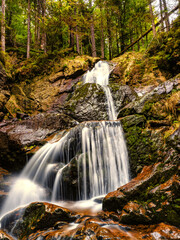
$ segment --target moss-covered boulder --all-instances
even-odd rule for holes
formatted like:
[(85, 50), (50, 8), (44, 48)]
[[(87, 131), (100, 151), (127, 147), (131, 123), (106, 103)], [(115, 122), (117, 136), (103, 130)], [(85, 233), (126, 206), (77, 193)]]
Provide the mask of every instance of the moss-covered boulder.
[(99, 85), (88, 83), (77, 88), (72, 95), (73, 96), (69, 96), (69, 100), (65, 103), (64, 109), (66, 113), (78, 121), (83, 122), (81, 121), (94, 120), (104, 120), (108, 119), (107, 112), (107, 108), (106, 97), (102, 87)]
[(103, 203), (103, 209), (105, 210), (118, 212), (120, 214), (119, 219), (124, 223), (134, 224), (146, 222), (153, 223), (164, 221), (177, 226), (180, 219), (179, 204), (179, 193), (180, 183), (178, 179), (178, 155), (174, 158), (174, 162), (172, 161), (164, 164), (160, 163), (143, 168), (143, 170), (137, 177), (133, 179), (127, 184), (119, 188), (115, 191), (110, 193), (104, 198)]
[[(64, 107), (64, 111), (75, 119), (81, 122), (83, 121), (96, 120), (109, 120), (108, 111), (107, 97), (103, 87), (97, 84), (88, 83), (84, 84), (80, 82), (76, 89), (71, 95), (70, 93), (68, 99), (66, 102)], [(116, 84), (110, 84), (110, 88), (114, 102), (115, 107), (116, 111), (117, 112), (127, 104), (133, 101), (137, 98), (137, 94), (128, 86), (120, 86)]]
[(178, 76), (173, 79), (167, 81), (159, 85), (149, 92), (135, 101), (132, 102), (128, 104), (123, 108), (120, 111), (118, 117), (121, 117), (136, 113), (140, 114), (151, 115), (149, 112), (153, 104), (161, 100), (174, 89), (178, 86), (179, 78), (180, 80), (179, 76)]
[(68, 223), (75, 221), (77, 217), (77, 214), (65, 208), (52, 204), (44, 202), (40, 203), (38, 202), (36, 203), (32, 203), (26, 207), (22, 208), (23, 209), (18, 209), (4, 216), (1, 221), (1, 227), (5, 230), (10, 231), (12, 226), (14, 226), (12, 231), (10, 232), (16, 237), (18, 237), (18, 239), (21, 239), (28, 236), (32, 233), (34, 233), (40, 230), (47, 229), (55, 226), (56, 224), (57, 223), (61, 221), (67, 224)]

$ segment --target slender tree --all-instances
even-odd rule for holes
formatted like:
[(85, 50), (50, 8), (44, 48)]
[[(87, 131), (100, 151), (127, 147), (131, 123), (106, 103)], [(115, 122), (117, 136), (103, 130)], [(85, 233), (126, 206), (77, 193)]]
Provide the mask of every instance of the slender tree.
[(2, 12), (1, 27), (1, 49), (4, 53), (5, 51), (5, 0), (2, 0)]
[(104, 31), (103, 16), (102, 1), (100, 1), (100, 9), (101, 21), (100, 25), (101, 27), (101, 31), (100, 29), (101, 33), (101, 58), (104, 59), (105, 55), (104, 51), (105, 47), (104, 38)]
[(27, 32), (28, 30), (27, 35), (27, 59), (31, 58), (30, 57), (30, 49), (31, 35), (30, 29), (31, 27), (31, 21), (30, 17), (31, 13), (31, 5), (30, 0), (28, 0), (28, 28)]
[(45, 24), (46, 10), (46, 0), (42, 0), (42, 23), (43, 27), (42, 38), (41, 47), (44, 51), (44, 53), (47, 53), (46, 38)]
[(91, 37), (91, 43), (92, 47), (91, 45), (92, 51), (92, 57), (96, 57), (97, 56), (96, 51), (95, 35), (94, 24), (93, 14), (92, 5), (92, 0), (89, 0), (89, 5), (91, 13), (90, 18), (90, 23)]
[(156, 29), (154, 20), (154, 16), (152, 6), (152, 0), (148, 0), (149, 4), (150, 15), (151, 19), (153, 32), (153, 36), (157, 35), (156, 34)]
[(163, 1), (164, 11), (165, 18), (166, 30), (169, 31), (170, 29), (170, 23), (169, 19), (167, 6), (166, 1), (167, 0), (161, 0)]
[(162, 0), (159, 0), (160, 8), (160, 13), (162, 22), (161, 23), (161, 28), (163, 32), (164, 30), (164, 26), (163, 15), (163, 11)]

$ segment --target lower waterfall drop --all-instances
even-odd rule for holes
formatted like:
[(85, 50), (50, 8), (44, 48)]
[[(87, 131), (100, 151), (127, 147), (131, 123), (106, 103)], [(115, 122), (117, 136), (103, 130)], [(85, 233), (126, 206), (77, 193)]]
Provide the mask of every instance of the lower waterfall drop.
[(103, 88), (107, 98), (108, 111), (110, 120), (115, 121), (101, 121), (85, 122), (80, 124), (67, 132), (58, 142), (48, 143), (39, 150), (34, 155), (27, 164), (21, 174), (13, 185), (2, 209), (1, 215), (22, 205), (35, 201), (49, 201), (70, 200), (74, 201), (81, 200), (85, 200), (102, 195), (114, 190), (122, 185), (126, 184), (129, 180), (128, 165), (128, 154), (122, 128), (120, 122), (116, 120), (116, 115), (112, 96), (108, 86), (110, 70), (108, 63), (100, 61), (96, 64), (94, 69), (86, 74), (84, 82), (100, 84)]

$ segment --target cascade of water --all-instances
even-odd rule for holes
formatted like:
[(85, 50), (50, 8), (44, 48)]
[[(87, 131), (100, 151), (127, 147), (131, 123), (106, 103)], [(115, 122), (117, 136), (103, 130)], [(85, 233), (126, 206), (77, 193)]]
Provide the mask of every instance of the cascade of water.
[(109, 120), (115, 120), (117, 119), (117, 115), (115, 109), (114, 103), (110, 89), (108, 86), (109, 82), (109, 76), (111, 71), (108, 63), (107, 62), (99, 61), (92, 70), (87, 72), (84, 78), (84, 83), (95, 83), (101, 85), (101, 86), (103, 89), (107, 99), (108, 110)]
[[(95, 122), (85, 122), (72, 129), (57, 142), (47, 144), (38, 151), (31, 159), (13, 186), (3, 207), (2, 214), (24, 204), (34, 201), (46, 200), (53, 201), (62, 199), (67, 200), (76, 200), (87, 199), (107, 193), (128, 182), (129, 181), (128, 166), (128, 155), (121, 125), (119, 121), (105, 121)], [(85, 82), (96, 83), (102, 85), (107, 98), (109, 116), (110, 120), (116, 119), (114, 104), (108, 84), (110, 71), (107, 63), (100, 61), (91, 72), (88, 72), (85, 77)], [(70, 186), (71, 171), (73, 168), (73, 178)]]

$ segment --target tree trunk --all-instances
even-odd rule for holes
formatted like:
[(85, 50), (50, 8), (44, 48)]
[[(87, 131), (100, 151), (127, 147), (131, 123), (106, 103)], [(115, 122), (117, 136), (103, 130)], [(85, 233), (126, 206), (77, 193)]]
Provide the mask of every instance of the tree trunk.
[(2, 13), (1, 28), (1, 49), (4, 53), (5, 51), (5, 0), (2, 0)]
[[(149, 29), (141, 36), (135, 41), (127, 47), (122, 51), (121, 51), (120, 55), (127, 51), (127, 50), (133, 46), (137, 43), (144, 37), (148, 35), (152, 30), (152, 27)], [(172, 11), (168, 13), (168, 17), (169, 16), (175, 12), (179, 7), (179, 5), (177, 6), (172, 10), (170, 10)], [(166, 18), (164, 18), (162, 19), (155, 24), (156, 27), (161, 24), (161, 22)], [(115, 56), (118, 57), (118, 56), (119, 55)]]
[(43, 27), (42, 38), (42, 42), (41, 47), (44, 51), (44, 53), (47, 53), (46, 44), (46, 37), (45, 24), (46, 10), (46, 0), (43, 0), (42, 3), (42, 21)]
[(102, 8), (100, 5), (101, 19), (101, 31), (100, 29), (101, 37), (101, 57), (103, 60), (105, 56), (104, 49), (105, 47), (104, 44), (105, 46), (104, 41), (104, 32), (103, 19)]
[[(93, 12), (91, 12), (90, 23), (91, 37), (91, 43), (92, 53), (92, 57), (96, 57), (97, 56), (96, 51), (95, 35), (94, 26)], [(89, 0), (89, 6), (91, 10), (92, 8), (92, 0)]]
[(108, 16), (107, 17), (107, 28), (108, 36), (109, 50), (109, 60), (113, 59), (112, 58), (112, 42), (111, 31), (110, 20)]
[(78, 54), (80, 54), (80, 50), (79, 37), (78, 31), (78, 27), (76, 24), (76, 49)]
[(37, 10), (38, 14), (37, 19), (37, 45), (40, 46), (41, 31), (40, 26), (40, 21), (39, 17), (41, 16), (41, 9), (40, 0), (37, 0)]
[(163, 2), (164, 10), (165, 14), (165, 18), (166, 28), (168, 32), (170, 29), (170, 24), (169, 20), (168, 11), (167, 7), (166, 0), (162, 0)]
[(70, 27), (70, 46), (74, 51), (74, 31), (71, 25)]
[[(159, 0), (160, 6), (160, 11), (161, 19), (163, 19), (163, 11), (162, 0)], [(162, 20), (161, 26), (161, 30), (164, 31), (164, 21)]]
[(90, 18), (91, 24), (90, 25), (91, 33), (91, 37), (92, 51), (92, 57), (96, 57), (97, 56), (96, 51), (95, 37), (94, 24), (93, 20), (93, 16), (91, 14), (91, 20)]
[(152, 25), (153, 36), (156, 36), (156, 29), (154, 20), (154, 16), (151, 2), (153, 0), (148, 0), (149, 2), (149, 6), (150, 14)]
[(30, 6), (31, 8), (30, 4), (30, 0), (28, 0), (28, 25), (27, 40), (27, 59), (31, 58), (30, 57), (30, 47), (31, 35), (30, 28), (31, 26), (30, 27), (31, 24), (30, 20), (31, 22), (30, 17), (31, 11)]
[(164, 8), (165, 22), (167, 31), (171, 30), (170, 29), (170, 23), (169, 19), (167, 6), (166, 1), (167, 0), (162, 0)]

